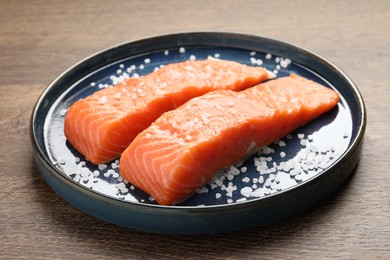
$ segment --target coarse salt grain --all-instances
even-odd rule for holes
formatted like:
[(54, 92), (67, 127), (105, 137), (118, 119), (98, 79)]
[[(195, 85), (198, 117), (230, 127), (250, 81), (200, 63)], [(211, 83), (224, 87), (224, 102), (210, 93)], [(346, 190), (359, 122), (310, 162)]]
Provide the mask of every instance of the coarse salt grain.
[(101, 104), (103, 104), (107, 103), (108, 100), (106, 96), (102, 96), (99, 100), (100, 105)]
[(242, 180), (242, 182), (248, 183), (250, 180), (250, 178), (248, 177), (244, 177)]
[(185, 50), (186, 51), (184, 47), (180, 47), (179, 49), (179, 53), (183, 54), (184, 52), (185, 54)]
[(258, 179), (258, 181), (260, 184), (264, 183), (264, 176), (260, 176)]
[(198, 190), (198, 193), (201, 193), (199, 194), (204, 193), (208, 193), (208, 188), (204, 186), (202, 188)]
[(146, 58), (144, 61), (145, 64), (147, 64), (151, 62), (151, 59), (150, 58)]
[(64, 116), (67, 112), (67, 109), (63, 109), (59, 112), (60, 116)]
[(289, 59), (282, 59), (280, 62), (280, 66), (284, 68), (287, 68), (290, 63), (291, 65), (291, 60)]
[(99, 164), (98, 167), (99, 170), (103, 170), (107, 168), (107, 165), (105, 164)]
[(269, 53), (268, 52), (265, 56), (266, 59), (271, 59), (272, 57), (273, 56)]
[(243, 196), (248, 197), (250, 197), (253, 190), (251, 187), (245, 187), (241, 189), (240, 192)]

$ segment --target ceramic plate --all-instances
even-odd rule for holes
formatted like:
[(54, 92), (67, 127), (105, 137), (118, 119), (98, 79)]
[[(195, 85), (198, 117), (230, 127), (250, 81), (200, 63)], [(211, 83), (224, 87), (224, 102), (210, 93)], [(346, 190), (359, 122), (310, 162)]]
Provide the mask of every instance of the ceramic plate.
[[(225, 232), (273, 222), (301, 211), (317, 202), (336, 188), (351, 173), (358, 161), (366, 119), (364, 103), (358, 90), (351, 80), (337, 67), (316, 54), (290, 44), (261, 37), (238, 34), (237, 33), (188, 33), (160, 36), (119, 45), (98, 53), (80, 62), (63, 73), (46, 88), (35, 106), (31, 120), (31, 139), (38, 168), (51, 188), (71, 204), (91, 215), (118, 225), (153, 232), (176, 233), (206, 233)], [(217, 58), (236, 61), (251, 66), (262, 66), (275, 73), (278, 78), (294, 73), (315, 81), (338, 92), (342, 98), (337, 107), (292, 133), (262, 149), (251, 157), (216, 174), (215, 178), (189, 199), (177, 206), (159, 206), (154, 199), (121, 178), (118, 169), (119, 159), (106, 164), (92, 165), (67, 142), (63, 132), (64, 117), (70, 105), (77, 100), (130, 77), (138, 77), (157, 70), (166, 64), (192, 59), (205, 59), (210, 56)]]

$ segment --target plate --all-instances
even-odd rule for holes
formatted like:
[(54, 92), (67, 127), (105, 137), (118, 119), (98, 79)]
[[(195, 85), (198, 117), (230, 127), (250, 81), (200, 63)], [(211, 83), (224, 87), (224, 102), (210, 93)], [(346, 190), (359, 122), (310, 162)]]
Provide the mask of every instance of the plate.
[[(152, 232), (185, 234), (225, 232), (268, 224), (293, 215), (311, 206), (329, 194), (349, 176), (358, 162), (366, 123), (366, 114), (363, 100), (356, 86), (339, 68), (316, 54), (291, 44), (263, 37), (231, 33), (195, 32), (158, 36), (122, 44), (102, 51), (83, 60), (60, 75), (46, 88), (35, 105), (30, 124), (30, 133), (36, 164), (44, 179), (54, 191), (71, 204), (88, 214), (120, 226)], [(192, 59), (205, 59), (210, 56), (238, 62), (252, 66), (262, 66), (274, 72), (278, 78), (294, 73), (315, 81), (338, 92), (342, 98), (337, 107), (281, 139), (276, 141), (249, 158), (218, 173), (212, 181), (187, 200), (176, 206), (158, 206), (153, 198), (121, 178), (118, 169), (118, 159), (106, 164), (92, 165), (67, 142), (63, 132), (64, 115), (72, 103), (101, 89), (130, 77), (138, 77), (159, 69), (166, 64)]]

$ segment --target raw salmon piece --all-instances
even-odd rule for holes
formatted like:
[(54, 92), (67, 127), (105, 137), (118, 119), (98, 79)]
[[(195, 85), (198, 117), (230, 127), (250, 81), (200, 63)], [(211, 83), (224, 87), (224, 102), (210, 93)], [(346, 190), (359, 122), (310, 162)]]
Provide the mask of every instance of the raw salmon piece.
[(252, 154), (262, 147), (286, 135), (295, 129), (336, 106), (339, 100), (338, 93), (315, 82), (293, 75), (288, 77), (272, 80), (240, 92), (236, 92), (227, 90), (215, 91), (193, 99), (173, 111), (167, 112), (160, 117), (149, 127), (139, 134), (123, 153), (120, 162), (120, 173), (123, 178), (154, 197), (157, 202), (162, 205), (174, 205), (186, 199), (211, 180), (218, 171), (231, 165)]
[(113, 87), (101, 90), (86, 98), (75, 102), (67, 112), (64, 125), (64, 130), (68, 141), (91, 162), (97, 164), (108, 162), (116, 158), (125, 150), (136, 135), (146, 128), (163, 113), (173, 109), (192, 98), (214, 90), (227, 89), (238, 91), (257, 84), (274, 76), (271, 73), (261, 67), (250, 67), (235, 62), (215, 59), (208, 59), (200, 61), (189, 61), (167, 65), (159, 70), (140, 78), (131, 78)]

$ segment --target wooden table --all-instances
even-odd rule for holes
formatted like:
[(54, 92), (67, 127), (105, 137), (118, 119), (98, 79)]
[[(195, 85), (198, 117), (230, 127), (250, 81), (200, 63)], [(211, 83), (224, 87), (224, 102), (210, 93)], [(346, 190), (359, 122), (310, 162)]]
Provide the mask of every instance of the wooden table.
[[(390, 161), (389, 157), (390, 99), (390, 1), (242, 1), (137, 1), (14, 1), (0, 0), (0, 6), (0, 198), (0, 258), (56, 259), (103, 258), (228, 258), (232, 259), (265, 258), (325, 259), (330, 258), (353, 259), (390, 259)], [(121, 228), (96, 219), (77, 210), (56, 195), (46, 184), (34, 164), (28, 126), (32, 109), (38, 97), (51, 80), (79, 60), (95, 52), (119, 43), (157, 35), (186, 31), (224, 31), (260, 35), (293, 43), (313, 51), (335, 63), (350, 76), (362, 92), (368, 110), (368, 123), (360, 162), (352, 177), (330, 196), (314, 207), (296, 216), (269, 226), (226, 234), (189, 236), (159, 235)]]

